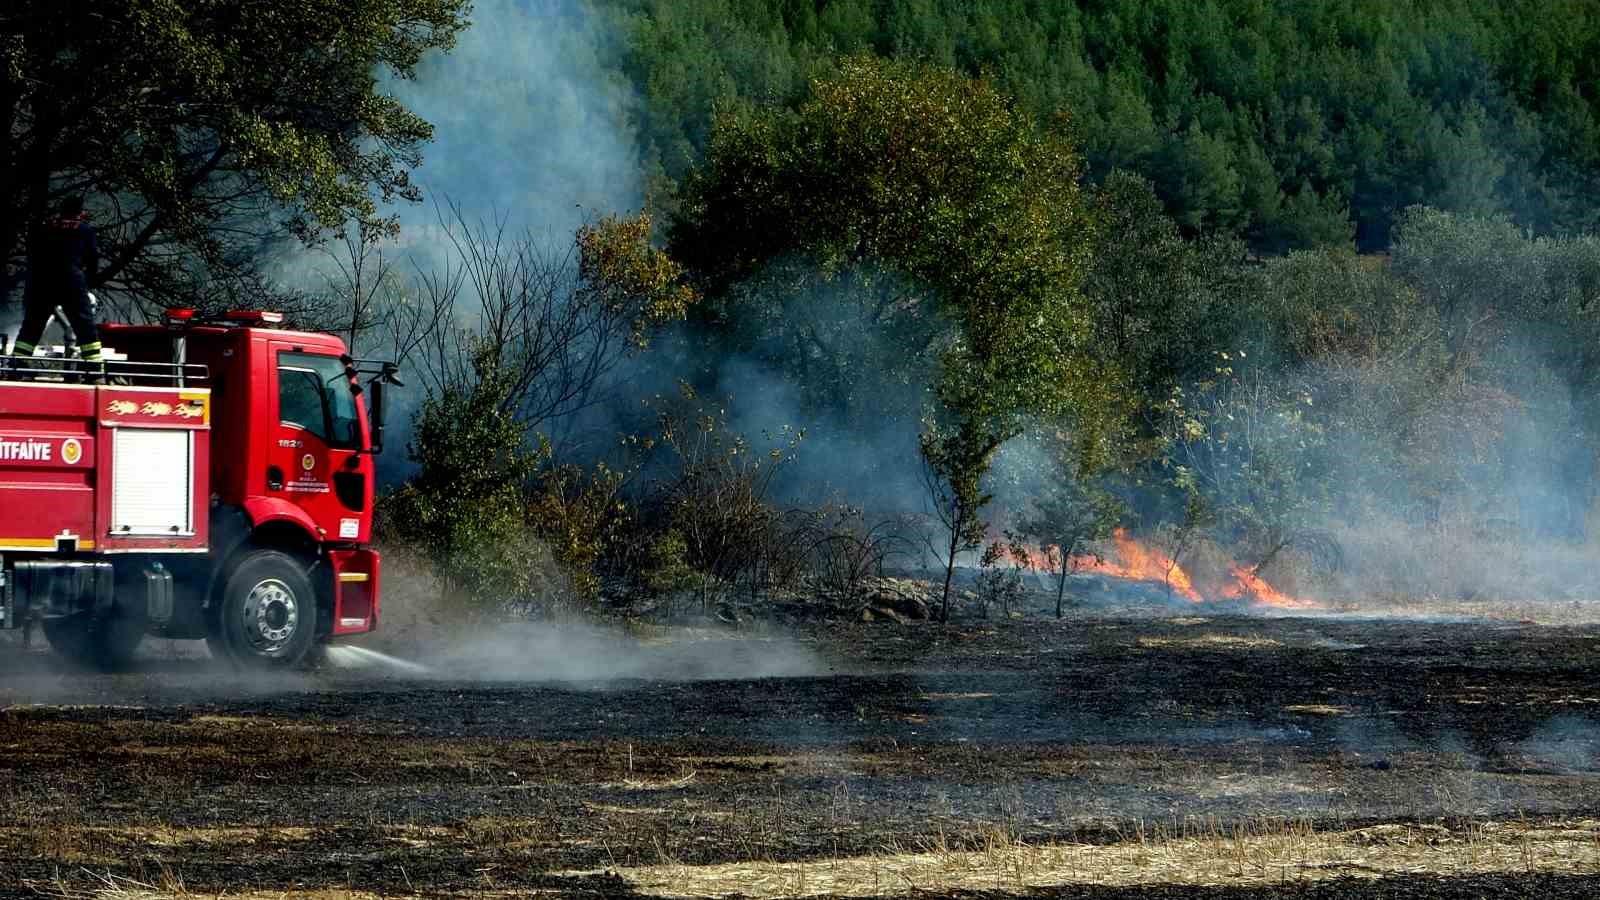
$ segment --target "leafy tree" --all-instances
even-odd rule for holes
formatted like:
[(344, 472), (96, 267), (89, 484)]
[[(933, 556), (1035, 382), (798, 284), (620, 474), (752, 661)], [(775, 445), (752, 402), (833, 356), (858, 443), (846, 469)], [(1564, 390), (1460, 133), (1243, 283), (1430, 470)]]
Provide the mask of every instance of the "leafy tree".
[(1018, 523), (1013, 535), (1017, 540), (1031, 543), (1036, 549), (1013, 548), (1013, 555), (1020, 564), (1042, 569), (1055, 578), (1055, 617), (1061, 619), (1064, 612), (1065, 590), (1068, 578), (1092, 552), (1088, 549), (1092, 542), (1101, 541), (1110, 536), (1123, 514), (1122, 504), (1116, 496), (1084, 476), (1060, 478), (1054, 481), (1047, 492), (1035, 500), (1033, 507)]
[(1437, 313), (1448, 358), (1445, 377), (1459, 379), (1469, 367), (1492, 350), (1504, 325), (1525, 315), (1538, 304), (1545, 287), (1538, 258), (1515, 226), (1506, 221), (1472, 217), (1457, 217), (1443, 211), (1418, 207), (1407, 211), (1397, 226), (1393, 265), (1396, 274), (1420, 293), (1422, 301)]
[(591, 470), (572, 464), (548, 466), (540, 475), (530, 497), (527, 518), (531, 530), (548, 546), (555, 561), (564, 567), (577, 597), (590, 602), (599, 597), (600, 579), (597, 568), (630, 523), (630, 508), (623, 498), (627, 473), (599, 463)]
[[(587, 472), (570, 465), (552, 465), (551, 443), (537, 430), (581, 409), (625, 354), (643, 347), (665, 323), (681, 318), (698, 298), (681, 280), (681, 269), (649, 243), (649, 217), (605, 217), (578, 230), (569, 256), (553, 256), (531, 236), (509, 233), (502, 224), (470, 226), (458, 209), (443, 224), (458, 253), (457, 265), (419, 274), (415, 293), (427, 299), (422, 306), (445, 312), (421, 323), (427, 333), (414, 341), (425, 348), (418, 362), (425, 399), (417, 416), (408, 455), (418, 471), (389, 503), (389, 519), (400, 536), (423, 546), (445, 577), (480, 601), (527, 602), (541, 580), (537, 562), (547, 554), (564, 568), (579, 596), (592, 599), (599, 587), (595, 567), (626, 521), (619, 504), (624, 474), (599, 465)], [(468, 296), (477, 301), (476, 317), (466, 315)]]
[(924, 468), (923, 479), (934, 520), (941, 529), (927, 538), (928, 547), (943, 568), (943, 580), (938, 618), (941, 623), (949, 622), (949, 601), (954, 571), (959, 555), (981, 547), (988, 527), (982, 517), (982, 510), (993, 498), (983, 490), (981, 482), (994, 450), (971, 430), (957, 429), (953, 433), (942, 431), (937, 422), (929, 422), (921, 438), (921, 455)]
[(1093, 207), (1097, 220), (1093, 258), (1082, 289), (1090, 311), (1093, 343), (1101, 355), (1127, 372), (1127, 389), (1140, 392), (1145, 406), (1159, 405), (1173, 386), (1208, 373), (1214, 349), (1225, 344), (1240, 327), (1244, 309), (1239, 300), (1249, 294), (1244, 246), (1234, 239), (1219, 237), (1185, 240), (1176, 222), (1165, 214), (1151, 182), (1129, 171), (1112, 172), (1093, 193)]
[(422, 547), (442, 579), (479, 603), (489, 607), (525, 601), (537, 583), (537, 543), (526, 525), (524, 495), (545, 454), (529, 447), (525, 428), (505, 406), (512, 381), (487, 347), (474, 358), (478, 380), (471, 385), (453, 384), (422, 402), (407, 455), (418, 468), (416, 476), (386, 502), (385, 524), (399, 537)]
[(0, 220), (0, 249), (6, 294), (26, 275), (26, 233), (63, 196), (83, 193), (100, 216), (107, 263), (92, 287), (135, 294), (157, 302), (212, 300), (267, 290), (254, 265), (264, 242), (290, 234), (305, 238), (353, 220), (365, 229), (383, 228), (374, 200), (417, 197), (410, 175), (431, 128), (381, 89), (380, 78), (410, 78), (424, 53), (449, 48), (466, 22), (467, 0), (306, 0), (239, 3), (228, 0), (99, 2), (26, 0), (0, 9), (0, 193), (8, 199)]
[(1092, 220), (1078, 188), (1079, 159), (1062, 134), (1038, 128), (991, 84), (923, 66), (859, 58), (846, 61), (839, 76), (814, 83), (812, 96), (791, 113), (770, 108), (729, 110), (717, 122), (706, 166), (689, 178), (669, 248), (734, 315), (749, 297), (736, 287), (779, 261), (799, 259), (829, 280), (870, 268), (898, 276), (897, 291), (869, 294), (879, 328), (910, 310), (923, 321), (949, 324), (913, 332), (927, 343), (904, 349), (940, 360), (922, 444), (923, 455), (952, 502), (950, 567), (988, 499), (978, 486), (996, 451), (1034, 415), (1059, 413), (1082, 397), (1095, 372), (1081, 349), (1085, 318), (1079, 290), (1091, 246)]
[(1167, 457), (1179, 489), (1192, 490), (1207, 499), (1211, 514), (1235, 542), (1251, 548), (1253, 570), (1259, 571), (1291, 545), (1321, 541), (1316, 529), (1326, 512), (1326, 480), (1321, 469), (1325, 429), (1309, 415), (1314, 398), (1305, 388), (1238, 352), (1219, 351), (1213, 376), (1186, 390), (1176, 390), (1164, 409), (1167, 433)]

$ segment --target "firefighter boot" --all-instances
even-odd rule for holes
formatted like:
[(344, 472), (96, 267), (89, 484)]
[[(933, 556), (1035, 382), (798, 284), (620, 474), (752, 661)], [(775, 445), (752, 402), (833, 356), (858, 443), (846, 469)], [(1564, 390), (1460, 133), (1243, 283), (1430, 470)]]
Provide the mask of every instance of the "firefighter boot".
[(6, 380), (21, 381), (31, 381), (36, 367), (32, 361), (35, 346), (21, 341), (16, 341), (11, 348), (11, 352), (4, 357), (4, 365), (3, 376)]
[(86, 384), (103, 385), (107, 384), (106, 375), (106, 369), (103, 357), (101, 341), (94, 341), (79, 345), (81, 382)]

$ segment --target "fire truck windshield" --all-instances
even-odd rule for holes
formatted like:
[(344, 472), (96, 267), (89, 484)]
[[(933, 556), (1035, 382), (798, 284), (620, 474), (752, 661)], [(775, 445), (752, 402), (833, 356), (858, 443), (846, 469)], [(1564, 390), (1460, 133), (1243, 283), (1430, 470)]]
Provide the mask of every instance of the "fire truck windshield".
[(331, 449), (360, 449), (360, 437), (354, 399), (343, 364), (335, 357), (284, 351), (278, 357), (280, 421), (284, 424), (297, 426), (318, 437)]

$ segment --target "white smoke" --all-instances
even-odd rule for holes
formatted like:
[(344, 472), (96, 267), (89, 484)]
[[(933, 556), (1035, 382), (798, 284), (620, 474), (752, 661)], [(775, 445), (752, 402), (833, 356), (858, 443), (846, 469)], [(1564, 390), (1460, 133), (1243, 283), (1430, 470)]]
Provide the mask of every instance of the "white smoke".
[[(569, 241), (574, 230), (591, 213), (635, 209), (641, 204), (640, 163), (629, 123), (636, 105), (633, 92), (608, 63), (613, 42), (606, 26), (582, 0), (476, 0), (471, 25), (450, 52), (434, 52), (421, 63), (414, 81), (387, 83), (386, 88), (436, 129), (415, 180), (430, 195), (457, 203), (472, 216), (504, 213), (509, 226), (550, 233), (552, 241)], [(395, 209), (402, 223), (402, 244), (414, 248), (426, 245), (437, 221), (432, 207), (407, 205)]]

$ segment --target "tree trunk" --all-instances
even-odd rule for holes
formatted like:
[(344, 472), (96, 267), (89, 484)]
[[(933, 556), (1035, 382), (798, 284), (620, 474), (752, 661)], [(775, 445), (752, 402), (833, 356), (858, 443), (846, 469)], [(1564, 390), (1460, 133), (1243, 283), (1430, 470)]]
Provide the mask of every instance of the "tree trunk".
[(1058, 586), (1055, 609), (1055, 617), (1059, 620), (1063, 618), (1063, 606), (1065, 586), (1070, 569), (1064, 557), (1061, 568), (1058, 574)]
[(940, 612), (940, 624), (948, 624), (949, 599), (954, 567), (954, 560), (958, 547), (961, 522), (959, 516), (952, 522), (950, 543), (948, 549)]
[(946, 569), (943, 587), (939, 621), (943, 624), (948, 624), (949, 597), (954, 565), (953, 554), (947, 561)]

